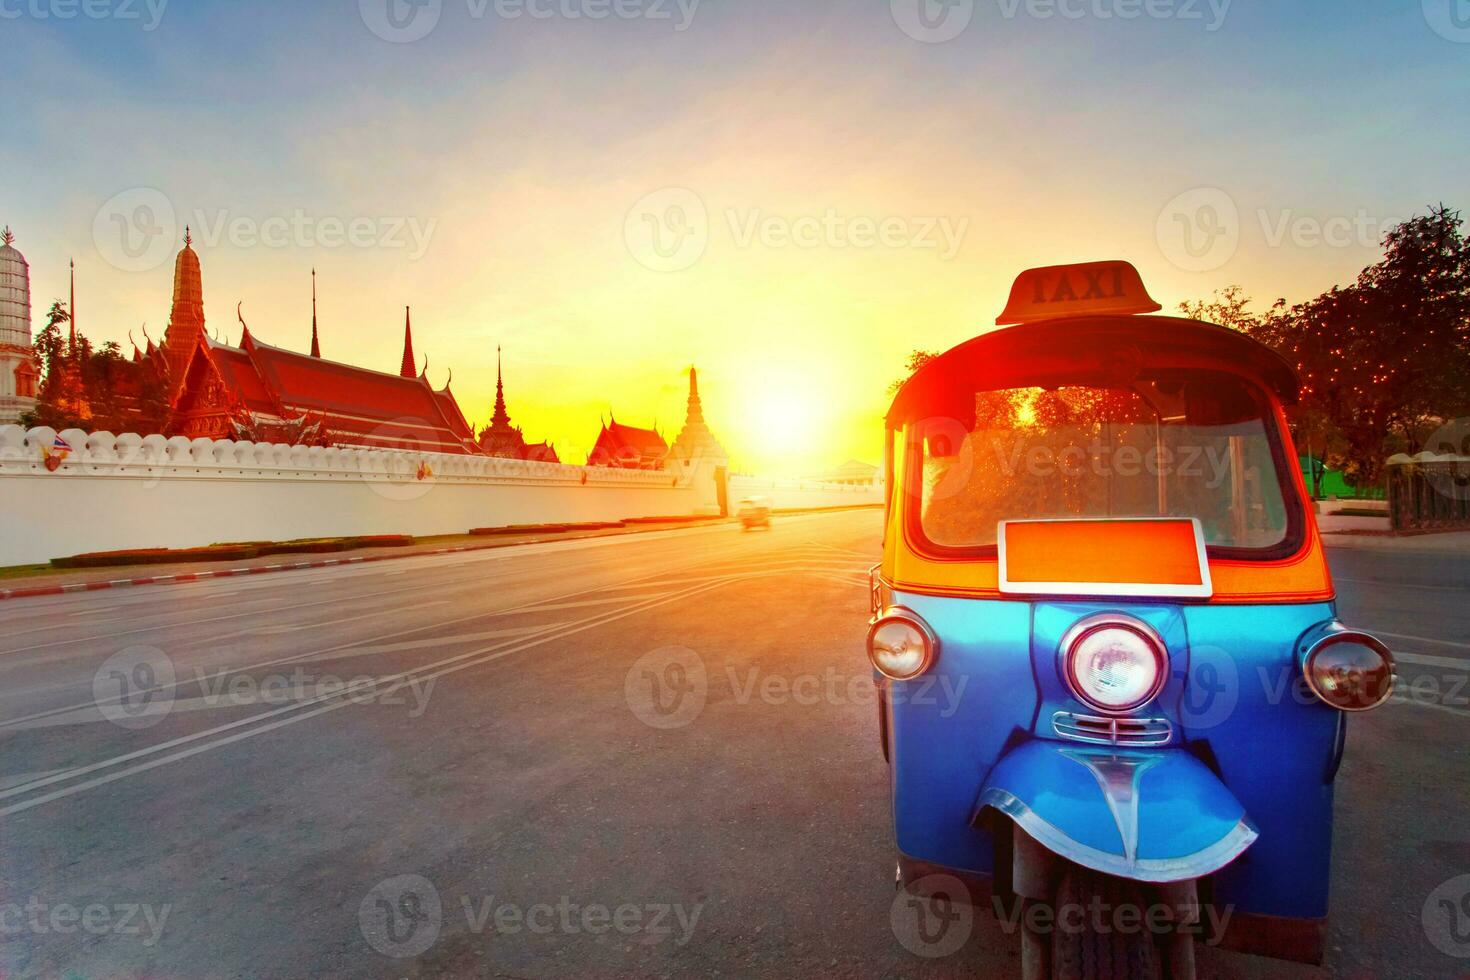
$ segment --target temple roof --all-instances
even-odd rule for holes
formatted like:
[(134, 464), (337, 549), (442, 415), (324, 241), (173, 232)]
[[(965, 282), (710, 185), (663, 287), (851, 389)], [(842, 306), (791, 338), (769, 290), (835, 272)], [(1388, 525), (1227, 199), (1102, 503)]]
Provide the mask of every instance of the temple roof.
[(608, 425), (604, 426), (603, 433), (618, 445), (639, 449), (641, 451), (666, 451), (668, 445), (656, 429), (643, 429), (618, 423), (614, 420)]
[(426, 451), (469, 453), (470, 429), (448, 388), (436, 392), (423, 377), (405, 378), (265, 345), (250, 335), (238, 349), (204, 337), (201, 346), (242, 408), (256, 413), (277, 416), (306, 414), (323, 418), (329, 436), (344, 443)]

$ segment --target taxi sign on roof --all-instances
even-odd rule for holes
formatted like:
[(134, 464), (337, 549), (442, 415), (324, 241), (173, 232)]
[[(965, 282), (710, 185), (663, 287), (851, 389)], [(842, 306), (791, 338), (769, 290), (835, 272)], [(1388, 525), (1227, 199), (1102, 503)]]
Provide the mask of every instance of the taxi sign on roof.
[(1007, 307), (997, 321), (997, 325), (1011, 325), (1083, 315), (1132, 315), (1158, 312), (1163, 308), (1150, 297), (1135, 266), (1125, 261), (1099, 262), (1039, 268), (1025, 271), (1015, 281)]

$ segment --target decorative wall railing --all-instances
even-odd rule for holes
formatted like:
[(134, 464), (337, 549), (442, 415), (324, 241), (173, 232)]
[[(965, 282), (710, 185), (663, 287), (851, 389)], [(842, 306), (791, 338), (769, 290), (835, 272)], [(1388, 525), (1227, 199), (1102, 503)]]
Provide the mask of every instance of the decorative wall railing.
[(1389, 459), (1387, 469), (1389, 509), (1393, 529), (1397, 531), (1434, 530), (1461, 528), (1470, 529), (1470, 457), (1423, 452), (1413, 457), (1400, 454)]
[(327, 448), (153, 435), (94, 433), (71, 429), (58, 433), (49, 428), (24, 429), (15, 425), (0, 426), (0, 473), (47, 472), (47, 456), (59, 457), (55, 475), (77, 474), (125, 476), (156, 479), (165, 477), (331, 479), (385, 482), (422, 480), (421, 464), (427, 464), (427, 476), (438, 482), (525, 482), (660, 487), (688, 484), (690, 472), (589, 467), (464, 455), (357, 448)]

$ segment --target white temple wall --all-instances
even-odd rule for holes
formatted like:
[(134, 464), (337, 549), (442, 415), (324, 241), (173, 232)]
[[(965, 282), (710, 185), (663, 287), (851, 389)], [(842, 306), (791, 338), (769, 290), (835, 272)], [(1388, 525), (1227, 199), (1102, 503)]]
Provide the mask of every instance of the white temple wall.
[(775, 510), (793, 510), (875, 505), (883, 502), (882, 488), (875, 486), (858, 486), (794, 480), (774, 479), (746, 476), (732, 476), (729, 480), (730, 507), (733, 513), (742, 497), (764, 497)]
[[(350, 449), (330, 449), (67, 431), (60, 435), (74, 450), (54, 473), (44, 467), (44, 450), (57, 436), (49, 429), (24, 430), (0, 425), (0, 566), (37, 563), (81, 553), (128, 549), (198, 547), (217, 543), (394, 533), (422, 536), (465, 533), (472, 528), (685, 516), (715, 512), (714, 466), (699, 462), (679, 467), (678, 473), (606, 469), (472, 457)], [(777, 507), (819, 507), (878, 501), (877, 492), (855, 492), (854, 488), (808, 484), (748, 491), (771, 497)], [(745, 494), (743, 478), (732, 479), (731, 506)], [(432, 471), (418, 480), (421, 463)]]

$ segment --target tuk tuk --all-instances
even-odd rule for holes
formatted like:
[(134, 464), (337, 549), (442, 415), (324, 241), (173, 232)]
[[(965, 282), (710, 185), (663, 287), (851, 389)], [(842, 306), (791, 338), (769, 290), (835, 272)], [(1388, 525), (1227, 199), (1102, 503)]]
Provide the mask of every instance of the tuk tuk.
[(1194, 977), (1196, 941), (1299, 962), (1321, 963), (1325, 945), (1335, 777), (1344, 751), (1347, 715), (1386, 703), (1394, 685), (1393, 657), (1381, 641), (1337, 622), (1332, 581), (1283, 410), (1298, 397), (1298, 379), (1287, 361), (1239, 331), (1161, 314), (1132, 264), (1106, 262), (1028, 270), (1017, 279), (999, 327), (929, 361), (900, 389), (887, 416), (887, 499), (882, 563), (873, 569), (868, 651), (879, 688), (879, 729), (889, 772), (900, 889), (990, 909), (1017, 926), (1026, 978)]

